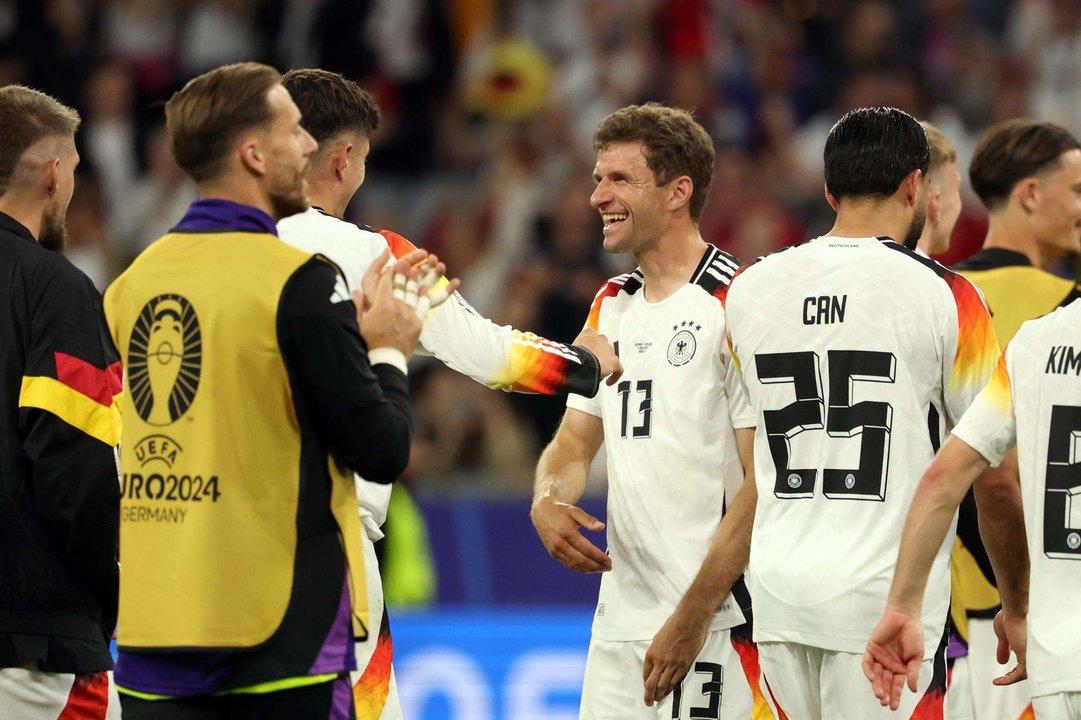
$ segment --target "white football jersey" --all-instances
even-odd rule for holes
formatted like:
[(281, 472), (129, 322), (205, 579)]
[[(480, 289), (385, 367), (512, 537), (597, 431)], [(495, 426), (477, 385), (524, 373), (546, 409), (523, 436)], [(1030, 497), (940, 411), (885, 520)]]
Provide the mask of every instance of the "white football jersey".
[[(916, 487), (948, 428), (958, 420), (989, 377), (998, 350), (991, 321), (981, 295), (966, 279), (888, 239), (823, 237), (774, 253), (746, 267), (732, 282), (725, 299), (729, 337), (753, 414), (736, 420), (738, 427), (755, 426), (755, 461), (758, 496), (747, 577), (754, 605), (755, 641), (793, 642), (833, 651), (862, 653), (883, 611), (893, 574), (902, 530)], [(950, 589), (948, 558), (952, 536), (940, 548), (928, 585), (924, 609), (927, 658), (941, 642)]]
[(1023, 503), (1031, 569), (1027, 653), (1027, 668), (1033, 696), (1081, 691), (1081, 616), (1073, 605), (1081, 596), (1081, 381), (1081, 301), (1077, 301), (1048, 315), (1023, 324), (1004, 352), (990, 381), (953, 432), (995, 466), (1016, 443), (1018, 453)]
[[(602, 385), (594, 399), (570, 395), (568, 407), (602, 418), (608, 470), (607, 545), (613, 569), (603, 574), (593, 626), (594, 636), (608, 641), (651, 640), (673, 611), (700, 568), (724, 510), (726, 483), (742, 484), (743, 474), (735, 443), (724, 385), (730, 364), (720, 292), (738, 268), (738, 260), (710, 246), (688, 284), (657, 304), (646, 301), (641, 270), (610, 280), (596, 296), (587, 324), (607, 336), (615, 344), (625, 372), (615, 386)], [(725, 629), (744, 622), (739, 603), (730, 594), (712, 623), (712, 630)]]
[[(457, 292), (450, 299), (430, 313), (420, 336), (420, 346), (451, 368), (492, 388), (519, 392), (551, 394), (562, 391), (590, 392), (597, 383), (596, 360), (587, 351), (504, 326), (500, 326), (477, 314)], [(359, 289), (364, 275), (376, 259), (389, 247), (394, 257), (401, 257), (416, 249), (409, 241), (393, 232), (364, 229), (315, 208), (310, 208), (305, 212), (285, 218), (278, 223), (279, 237), (286, 242), (308, 252), (321, 254), (335, 263), (342, 272), (350, 289)], [(374, 541), (382, 537), (380, 527), (385, 520), (392, 487), (367, 481), (356, 475), (356, 490), (366, 533)]]

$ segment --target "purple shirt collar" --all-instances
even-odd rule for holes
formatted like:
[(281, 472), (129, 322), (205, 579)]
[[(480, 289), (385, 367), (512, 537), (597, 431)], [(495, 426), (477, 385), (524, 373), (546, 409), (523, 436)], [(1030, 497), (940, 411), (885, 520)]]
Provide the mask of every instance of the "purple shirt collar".
[(222, 199), (201, 199), (192, 203), (174, 230), (179, 231), (235, 231), (265, 233), (277, 236), (276, 224), (270, 215), (257, 208)]

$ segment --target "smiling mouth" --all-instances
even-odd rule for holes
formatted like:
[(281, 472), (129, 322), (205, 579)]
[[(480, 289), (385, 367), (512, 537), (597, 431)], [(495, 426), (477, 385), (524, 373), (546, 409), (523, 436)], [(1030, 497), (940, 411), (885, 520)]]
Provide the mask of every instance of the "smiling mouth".
[(603, 224), (605, 229), (613, 227), (623, 222), (628, 218), (627, 214), (617, 213), (603, 213), (602, 218)]

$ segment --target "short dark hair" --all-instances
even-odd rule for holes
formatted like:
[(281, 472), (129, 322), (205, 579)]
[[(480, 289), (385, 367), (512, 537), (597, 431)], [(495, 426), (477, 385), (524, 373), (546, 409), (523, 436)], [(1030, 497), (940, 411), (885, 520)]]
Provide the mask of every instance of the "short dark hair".
[(221, 175), (232, 142), (242, 133), (270, 122), (272, 118), (267, 96), (272, 87), (281, 82), (281, 75), (273, 67), (253, 62), (246, 62), (222, 66), (194, 78), (172, 96), (165, 106), (166, 122), (174, 156), (179, 166), (198, 184)]
[(689, 175), (694, 185), (689, 205), (690, 217), (696, 223), (704, 207), (712, 178), (715, 154), (712, 138), (689, 112), (655, 103), (625, 107), (611, 114), (598, 125), (593, 137), (593, 148), (596, 153), (615, 143), (638, 142), (643, 145), (646, 162), (658, 186), (665, 185), (681, 175)]
[(48, 137), (73, 137), (80, 124), (80, 116), (75, 110), (62, 104), (54, 98), (35, 89), (20, 85), (8, 85), (0, 89), (0, 128), (4, 128), (0, 136), (0, 197), (8, 191), (19, 161), (30, 147)]
[(287, 72), (281, 80), (302, 113), (302, 125), (320, 145), (345, 131), (358, 130), (369, 137), (378, 127), (381, 119), (380, 109), (373, 95), (342, 75), (320, 69), (300, 69)]
[(1014, 187), (1019, 181), (1058, 168), (1064, 153), (1081, 147), (1077, 139), (1066, 129), (1056, 124), (1025, 119), (1017, 119), (996, 123), (985, 132), (978, 143), (969, 168), (969, 175), (974, 191), (988, 210), (995, 210), (1007, 201)]
[(882, 107), (857, 108), (845, 114), (832, 128), (826, 141), (824, 153), (824, 171), (827, 190), (838, 201), (844, 197), (887, 197), (896, 192), (904, 178), (917, 169), (926, 176), (930, 163), (931, 153), (924, 129), (912, 116), (896, 108)]

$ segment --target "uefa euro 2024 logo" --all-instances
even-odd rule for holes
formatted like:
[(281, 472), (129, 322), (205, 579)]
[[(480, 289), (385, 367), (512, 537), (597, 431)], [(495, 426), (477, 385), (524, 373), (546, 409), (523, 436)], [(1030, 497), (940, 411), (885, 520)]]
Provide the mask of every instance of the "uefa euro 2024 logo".
[(164, 294), (151, 299), (142, 309), (133, 329), (128, 349), (128, 369), (129, 385), (135, 407), (140, 417), (150, 425), (162, 427), (175, 422), (187, 411), (195, 397), (201, 375), (202, 346), (201, 329), (195, 312), (188, 299), (176, 294)]

